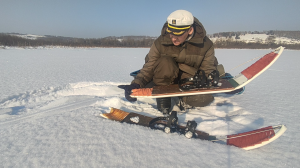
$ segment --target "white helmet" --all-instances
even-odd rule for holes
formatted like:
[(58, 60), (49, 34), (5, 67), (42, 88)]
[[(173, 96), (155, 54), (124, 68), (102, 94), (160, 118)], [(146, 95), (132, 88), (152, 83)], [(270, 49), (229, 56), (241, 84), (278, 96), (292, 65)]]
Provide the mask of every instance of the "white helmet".
[(191, 27), (194, 22), (194, 18), (192, 14), (189, 12), (185, 10), (176, 10), (169, 15), (167, 19), (168, 25), (168, 27), (166, 31), (175, 35), (181, 35), (185, 32)]

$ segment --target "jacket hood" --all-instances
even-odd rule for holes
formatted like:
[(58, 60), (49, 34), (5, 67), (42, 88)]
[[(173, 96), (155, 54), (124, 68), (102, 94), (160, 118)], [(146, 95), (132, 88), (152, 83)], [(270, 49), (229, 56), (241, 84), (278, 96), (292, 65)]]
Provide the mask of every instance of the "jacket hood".
[[(200, 21), (195, 17), (194, 18), (194, 25), (193, 23), (194, 31), (194, 36), (188, 41), (186, 42), (192, 43), (199, 44), (203, 43), (203, 39), (204, 39), (206, 35), (206, 31), (204, 27)], [(168, 25), (167, 21), (163, 26), (162, 31), (161, 29), (161, 34), (163, 41), (162, 39), (162, 44), (169, 45), (173, 44), (170, 37), (169, 36), (167, 32), (166, 34), (166, 30), (168, 26)]]

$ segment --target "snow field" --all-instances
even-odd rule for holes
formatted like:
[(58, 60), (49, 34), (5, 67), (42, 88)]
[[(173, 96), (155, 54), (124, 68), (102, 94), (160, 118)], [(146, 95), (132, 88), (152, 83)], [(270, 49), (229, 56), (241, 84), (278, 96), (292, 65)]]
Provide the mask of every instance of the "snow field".
[[(123, 124), (101, 118), (99, 114), (109, 112), (109, 107), (113, 107), (150, 116), (157, 116), (161, 115), (156, 109), (155, 99), (141, 99), (133, 103), (126, 101), (123, 94), (123, 90), (117, 88), (117, 85), (130, 83), (132, 79), (129, 73), (142, 67), (145, 56), (149, 49), (115, 49), (111, 48), (85, 49), (11, 49), (0, 50), (0, 92), (0, 167), (297, 167), (299, 163), (300, 148), (298, 128), (299, 124), (299, 98), (300, 92), (297, 86), (299, 79), (296, 74), (299, 70), (299, 51), (286, 50), (274, 65), (251, 83), (247, 85), (244, 93), (240, 95), (228, 96), (222, 94), (216, 95), (215, 100), (210, 106), (194, 109), (179, 113), (179, 120), (183, 125), (189, 120), (195, 120), (199, 123), (197, 128), (213, 135), (224, 135), (238, 133), (271, 125), (286, 124), (288, 129), (282, 137), (268, 145), (252, 151), (246, 151), (237, 148), (205, 141), (190, 139), (174, 134), (166, 134), (135, 125)], [(226, 70), (230, 69), (252, 58), (266, 54), (272, 50), (231, 50), (219, 49), (215, 51), (219, 61), (223, 64)], [(235, 75), (251, 63), (248, 63), (229, 72)]]

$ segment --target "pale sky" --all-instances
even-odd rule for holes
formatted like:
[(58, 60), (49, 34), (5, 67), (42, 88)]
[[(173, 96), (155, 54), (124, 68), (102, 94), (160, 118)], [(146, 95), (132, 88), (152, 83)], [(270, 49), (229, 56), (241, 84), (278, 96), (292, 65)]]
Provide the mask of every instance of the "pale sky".
[(300, 16), (300, 0), (199, 0), (0, 0), (0, 33), (17, 33), (43, 35), (51, 35), (71, 37), (90, 38), (98, 38), (110, 36), (144, 35), (151, 36), (159, 36), (161, 28), (169, 14), (176, 10), (181, 9), (188, 10), (202, 22), (208, 34), (231, 31), (253, 31), (276, 30), (300, 30), (300, 22), (298, 17)]

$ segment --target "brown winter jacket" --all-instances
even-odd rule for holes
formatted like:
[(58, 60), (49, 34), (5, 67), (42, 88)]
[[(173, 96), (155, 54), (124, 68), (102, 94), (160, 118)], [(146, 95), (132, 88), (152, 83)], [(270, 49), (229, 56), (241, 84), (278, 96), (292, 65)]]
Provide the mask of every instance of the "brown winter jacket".
[[(206, 32), (203, 26), (196, 17), (194, 20), (194, 34), (192, 38), (188, 41), (179, 46), (175, 46), (172, 42), (170, 36), (166, 33), (167, 23), (165, 23), (162, 29), (161, 35), (155, 40), (150, 49), (150, 50), (145, 59), (145, 63), (143, 67), (136, 77), (131, 83), (136, 83), (143, 87), (148, 83), (153, 80), (154, 72), (153, 68), (156, 61), (162, 56), (169, 56), (173, 58), (178, 64), (180, 70), (181, 70), (190, 76), (193, 76), (198, 69), (204, 70), (206, 75), (207, 75), (214, 70), (216, 70), (218, 63), (214, 53), (214, 49), (212, 41), (206, 36)], [(161, 76), (163, 77), (163, 73)]]

